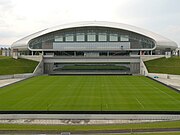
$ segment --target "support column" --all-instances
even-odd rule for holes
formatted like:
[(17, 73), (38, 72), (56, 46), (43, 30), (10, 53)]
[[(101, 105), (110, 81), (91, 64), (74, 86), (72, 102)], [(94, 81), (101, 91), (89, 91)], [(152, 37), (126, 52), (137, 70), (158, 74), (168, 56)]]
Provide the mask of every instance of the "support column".
[(142, 55), (142, 51), (140, 49), (140, 57)]

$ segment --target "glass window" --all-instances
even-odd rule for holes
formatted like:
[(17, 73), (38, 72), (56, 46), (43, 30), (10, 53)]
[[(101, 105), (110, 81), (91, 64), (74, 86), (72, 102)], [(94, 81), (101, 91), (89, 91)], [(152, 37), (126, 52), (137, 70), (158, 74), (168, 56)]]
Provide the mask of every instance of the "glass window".
[(129, 36), (127, 35), (121, 35), (121, 41), (129, 41)]
[(109, 39), (111, 41), (118, 41), (118, 34), (110, 34)]
[(55, 41), (60, 42), (64, 41), (63, 40), (63, 36), (55, 36)]
[(107, 41), (107, 34), (105, 33), (99, 33), (98, 36), (98, 41)]
[(88, 33), (87, 36), (87, 41), (96, 41), (96, 34), (94, 33)]
[(76, 37), (76, 41), (85, 41), (85, 37), (84, 33), (77, 33)]
[(30, 45), (30, 48), (33, 49), (42, 49), (42, 43), (36, 43), (38, 44), (34, 44)]
[(74, 38), (72, 34), (67, 34), (65, 38), (65, 41), (68, 41), (66, 42), (70, 41), (74, 41)]

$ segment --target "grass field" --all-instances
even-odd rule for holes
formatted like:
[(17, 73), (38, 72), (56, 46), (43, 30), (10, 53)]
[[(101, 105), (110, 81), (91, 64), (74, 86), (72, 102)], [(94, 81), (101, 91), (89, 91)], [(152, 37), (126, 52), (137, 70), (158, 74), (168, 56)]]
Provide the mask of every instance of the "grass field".
[(161, 58), (153, 60), (147, 61), (146, 60), (145, 64), (147, 68), (150, 73), (160, 73), (171, 74), (175, 74), (180, 75), (180, 57), (172, 57), (170, 58)]
[(141, 76), (39, 76), (24, 81), (4, 88), (0, 88), (0, 110), (64, 110), (69, 111), (73, 110), (78, 111), (84, 110), (86, 111), (90, 110), (101, 111), (118, 111), (123, 110), (127, 111), (140, 110), (152, 110), (150, 111), (156, 110), (160, 111), (164, 110), (173, 110), (180, 111), (180, 94), (160, 84), (145, 77)]
[(11, 57), (0, 56), (0, 75), (18, 74), (25, 73), (32, 73), (36, 67), (38, 63), (39, 62), (23, 59), (14, 59)]

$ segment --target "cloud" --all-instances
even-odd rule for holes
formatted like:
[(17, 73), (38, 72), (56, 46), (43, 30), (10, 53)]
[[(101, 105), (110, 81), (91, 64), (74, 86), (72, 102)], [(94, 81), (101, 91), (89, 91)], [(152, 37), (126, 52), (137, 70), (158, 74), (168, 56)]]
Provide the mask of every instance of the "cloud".
[(1, 10), (0, 14), (0, 18), (6, 18), (8, 16), (10, 16), (8, 15), (12, 13), (13, 5), (11, 0), (1, 0), (0, 3), (0, 12)]
[[(11, 0), (1, 0), (0, 3), (0, 8), (4, 10), (2, 11), (8, 11), (10, 9), (13, 7), (12, 2)], [(7, 10), (7, 9), (8, 9), (8, 10)]]
[(164, 29), (162, 31), (163, 34), (170, 39), (174, 40), (175, 41), (180, 45), (180, 25), (170, 25), (168, 26)]
[[(142, 0), (0, 0), (0, 29), (1, 33), (0, 38), (3, 36), (4, 39), (0, 41), (0, 44), (11, 44), (16, 40), (22, 37), (48, 27), (50, 27), (66, 23), (81, 21), (108, 21), (125, 23), (141, 27), (164, 35), (168, 37), (172, 37), (172, 35), (176, 35), (172, 39), (180, 43), (178, 35), (173, 34), (172, 29), (176, 29), (174, 27), (180, 27), (180, 10), (179, 6), (180, 4), (180, 0), (172, 0), (174, 1), (166, 0), (152, 0), (148, 1)], [(179, 33), (177, 30), (173, 33)]]

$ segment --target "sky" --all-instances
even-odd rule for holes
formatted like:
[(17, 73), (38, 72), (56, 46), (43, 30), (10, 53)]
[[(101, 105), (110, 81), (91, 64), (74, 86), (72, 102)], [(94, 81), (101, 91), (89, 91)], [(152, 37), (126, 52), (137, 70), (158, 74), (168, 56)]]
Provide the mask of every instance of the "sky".
[(176, 42), (180, 47), (180, 0), (0, 0), (0, 45), (10, 45), (17, 40), (35, 32), (51, 27), (63, 24), (82, 21), (105, 21), (123, 23), (132, 25), (146, 29), (154, 32), (170, 39)]

